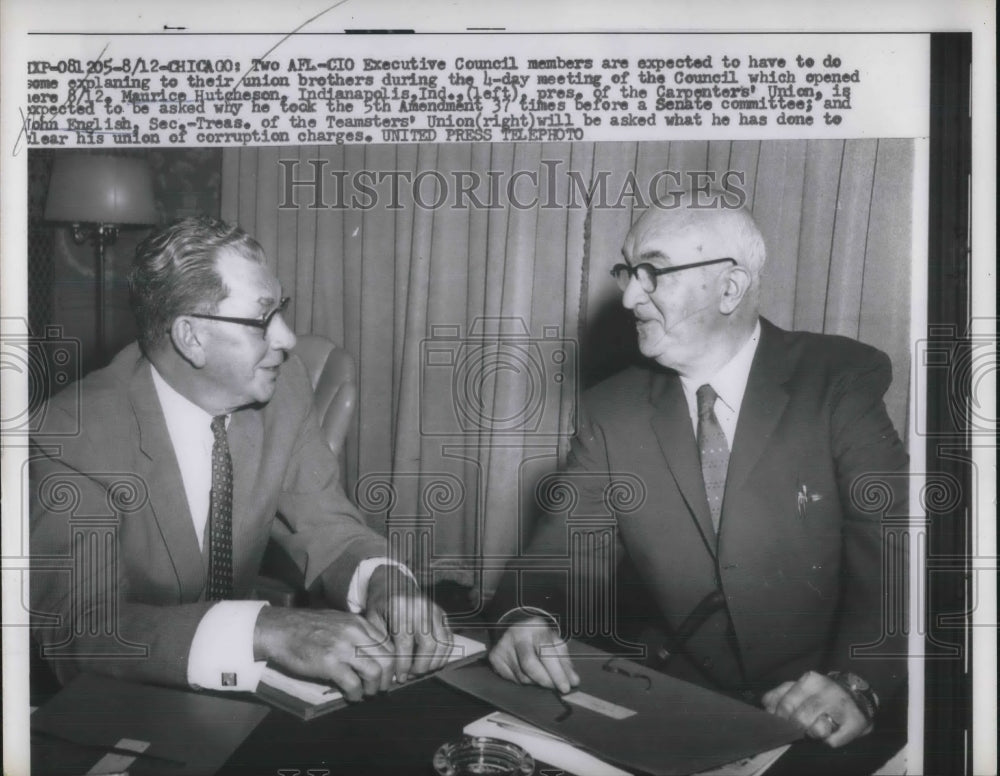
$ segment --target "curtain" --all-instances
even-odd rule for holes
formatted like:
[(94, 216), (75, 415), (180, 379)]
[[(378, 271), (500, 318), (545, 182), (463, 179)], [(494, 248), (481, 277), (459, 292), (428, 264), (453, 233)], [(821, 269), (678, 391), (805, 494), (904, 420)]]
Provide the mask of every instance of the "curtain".
[(359, 361), (359, 405), (347, 446), (347, 488), (367, 518), (430, 583), (451, 578), (490, 596), (507, 558), (517, 553), (530, 532), (535, 483), (566, 455), (578, 393), (635, 357), (634, 329), (620, 310), (620, 293), (607, 271), (618, 259), (628, 227), (656, 192), (695, 178), (739, 187), (763, 233), (769, 253), (763, 279), (762, 313), (779, 326), (845, 335), (874, 345), (891, 355), (895, 379), (886, 400), (891, 417), (905, 439), (910, 377), (909, 295), (914, 144), (909, 140), (883, 140), (393, 145), (225, 149), (223, 161), (222, 215), (258, 238), (293, 305), (289, 318), (297, 332), (327, 335)]

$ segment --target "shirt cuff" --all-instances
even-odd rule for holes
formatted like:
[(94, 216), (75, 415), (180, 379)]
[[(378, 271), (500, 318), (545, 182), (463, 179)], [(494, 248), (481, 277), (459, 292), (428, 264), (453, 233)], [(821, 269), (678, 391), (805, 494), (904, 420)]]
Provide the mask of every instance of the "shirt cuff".
[(403, 564), (386, 557), (371, 557), (360, 562), (350, 581), (346, 601), (350, 612), (358, 614), (364, 611), (370, 579), (375, 570), (381, 566), (386, 565), (395, 566), (416, 583), (415, 578), (408, 568)]
[(254, 632), (259, 612), (268, 603), (256, 601), (224, 601), (216, 604), (206, 612), (199, 623), (192, 642), (188, 658), (187, 681), (193, 688), (226, 691), (254, 692), (266, 665), (266, 661), (255, 661), (253, 654)]
[(532, 617), (538, 617), (547, 620), (550, 627), (558, 633), (560, 632), (559, 623), (554, 615), (540, 608), (531, 606), (523, 606), (510, 609), (498, 618), (497, 623), (499, 625), (507, 627), (518, 624)]

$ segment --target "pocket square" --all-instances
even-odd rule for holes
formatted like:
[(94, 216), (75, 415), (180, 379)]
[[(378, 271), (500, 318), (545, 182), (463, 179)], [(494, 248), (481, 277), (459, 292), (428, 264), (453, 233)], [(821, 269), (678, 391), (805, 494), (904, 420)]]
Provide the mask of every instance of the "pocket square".
[(796, 498), (797, 502), (797, 511), (800, 518), (806, 518), (806, 507), (808, 503), (822, 500), (823, 496), (817, 492), (810, 493), (806, 485), (800, 483)]

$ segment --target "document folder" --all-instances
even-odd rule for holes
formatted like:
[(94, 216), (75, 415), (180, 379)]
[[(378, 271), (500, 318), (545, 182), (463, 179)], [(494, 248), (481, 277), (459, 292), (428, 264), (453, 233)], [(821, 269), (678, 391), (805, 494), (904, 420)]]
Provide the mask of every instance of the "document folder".
[(440, 679), (536, 726), (560, 736), (600, 758), (630, 770), (661, 776), (692, 774), (787, 744), (801, 737), (803, 732), (794, 724), (741, 701), (680, 680), (576, 642), (570, 642), (574, 666), (581, 679), (580, 685), (567, 695), (535, 686), (519, 685), (500, 678), (483, 660), (440, 674)]

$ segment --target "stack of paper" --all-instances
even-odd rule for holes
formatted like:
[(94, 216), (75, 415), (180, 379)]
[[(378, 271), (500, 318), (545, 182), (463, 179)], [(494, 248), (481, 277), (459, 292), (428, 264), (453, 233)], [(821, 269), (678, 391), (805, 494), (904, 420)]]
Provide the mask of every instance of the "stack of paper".
[[(486, 736), (512, 742), (522, 747), (538, 760), (577, 776), (631, 776), (628, 772), (606, 762), (574, 746), (564, 739), (540, 729), (504, 712), (495, 712), (470, 723), (464, 727), (463, 732), (473, 736)], [(700, 773), (696, 776), (761, 776), (790, 746), (786, 745)]]
[[(277, 707), (295, 714), (303, 719), (308, 720), (343, 707), (347, 704), (341, 692), (330, 684), (291, 676), (278, 669), (269, 666), (265, 670), (256, 691), (258, 697)], [(481, 642), (456, 634), (454, 638), (454, 647), (446, 665), (465, 663), (486, 651), (485, 647)], [(389, 691), (406, 685), (393, 684)]]

